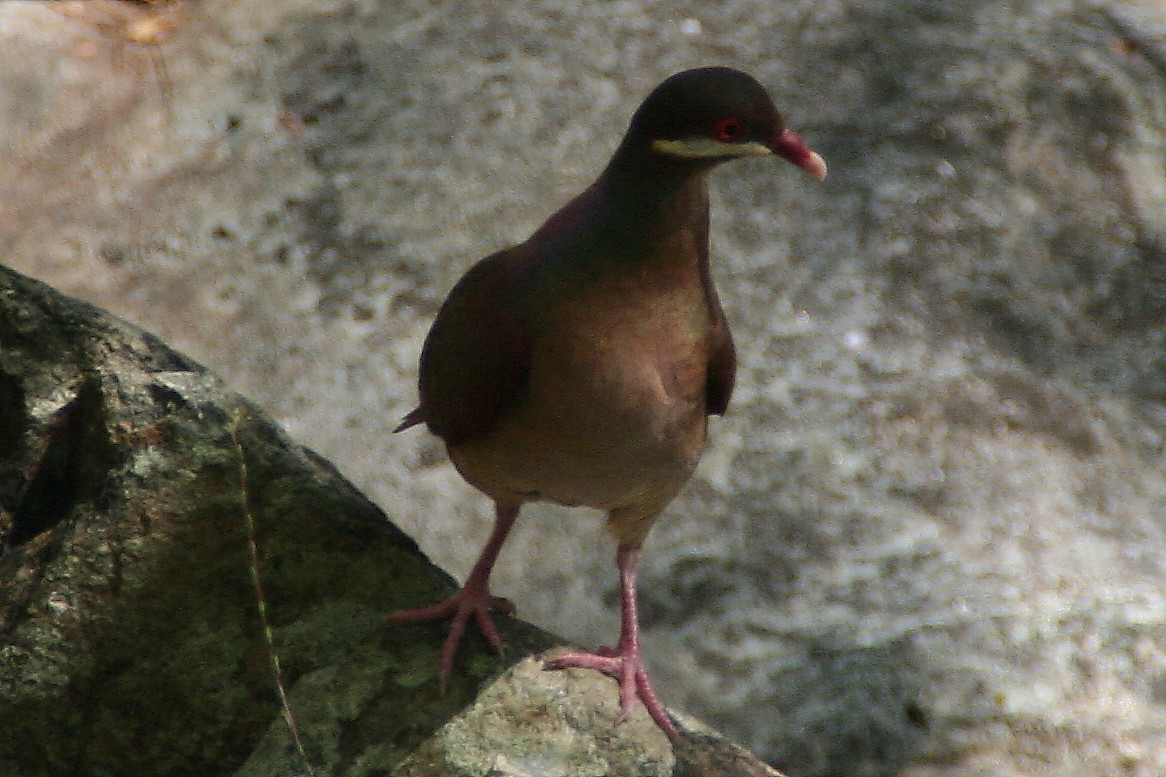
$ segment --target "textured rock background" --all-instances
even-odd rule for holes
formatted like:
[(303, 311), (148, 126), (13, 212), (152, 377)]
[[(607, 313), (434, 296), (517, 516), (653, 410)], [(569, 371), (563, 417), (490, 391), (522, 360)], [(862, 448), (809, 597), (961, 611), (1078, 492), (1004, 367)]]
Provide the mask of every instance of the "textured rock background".
[[(125, 43), (120, 19), (103, 3), (0, 6), (0, 154), (0, 243), (6, 263), (140, 323), (228, 377), (233, 388), (263, 403), (296, 437), (334, 460), (440, 563), (464, 576), (487, 532), (489, 505), (458, 480), (432, 438), (388, 432), (414, 401), (415, 356), (436, 306), (458, 275), (476, 258), (522, 237), (601, 169), (639, 99), (663, 76), (687, 66), (724, 62), (754, 72), (832, 168), (822, 186), (781, 165), (750, 161), (714, 176), (714, 267), (743, 364), (729, 417), (712, 423), (713, 444), (697, 478), (650, 538), (642, 583), (647, 648), (662, 696), (748, 741), (790, 774), (1159, 774), (1166, 770), (1166, 472), (1166, 65), (1161, 42), (1166, 14), (1161, 2), (901, 2), (535, 3), (488, 12), (453, 2), (193, 2), (178, 6), (172, 39), (162, 50)], [(495, 585), (537, 623), (587, 644), (613, 640), (617, 625), (611, 545), (589, 515), (550, 508), (531, 510), (503, 554)]]

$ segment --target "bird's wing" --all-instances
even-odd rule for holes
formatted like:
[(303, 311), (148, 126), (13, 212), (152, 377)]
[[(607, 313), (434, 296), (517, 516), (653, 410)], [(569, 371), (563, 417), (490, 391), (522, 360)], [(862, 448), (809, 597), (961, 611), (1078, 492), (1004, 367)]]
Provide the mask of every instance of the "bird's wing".
[(430, 429), (449, 444), (457, 444), (486, 433), (495, 425), (525, 384), (530, 362), (530, 342), (515, 305), (515, 276), (525, 257), (523, 247), (514, 247), (489, 256), (470, 269), (454, 287), (439, 312), (422, 350), (419, 381), (421, 404), (419, 409)]
[(736, 362), (735, 347), (729, 327), (714, 287), (709, 283), (706, 287), (709, 291), (711, 309), (714, 323), (710, 341), (706, 380), (706, 413), (712, 415), (723, 415), (727, 408), (735, 385)]
[(708, 352), (705, 393), (706, 401), (706, 413), (710, 415), (724, 415), (734, 389), (736, 369), (736, 354), (732, 335), (711, 276), (709, 252), (709, 219), (706, 193), (705, 191), (701, 208), (702, 215), (697, 220), (697, 240), (700, 278), (712, 323)]

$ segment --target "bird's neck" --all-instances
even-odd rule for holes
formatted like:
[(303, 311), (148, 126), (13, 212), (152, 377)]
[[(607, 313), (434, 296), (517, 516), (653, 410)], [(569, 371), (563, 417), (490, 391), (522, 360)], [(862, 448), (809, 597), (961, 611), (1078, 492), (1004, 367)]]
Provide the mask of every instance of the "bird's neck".
[(644, 147), (642, 143), (627, 139), (618, 149), (597, 182), (605, 186), (611, 199), (621, 200), (626, 204), (643, 203), (660, 208), (692, 194), (703, 192), (707, 173), (715, 166), (716, 161), (679, 160), (655, 153)]
[(708, 203), (705, 169), (655, 163), (639, 155), (625, 155), (622, 147), (599, 178), (580, 195), (548, 219), (529, 241), (529, 245), (538, 246), (538, 255), (548, 258), (547, 268), (572, 266), (571, 273), (606, 272), (601, 268), (658, 261), (669, 256), (678, 261), (704, 261), (708, 247), (691, 252), (674, 250), (678, 234), (694, 235), (697, 241), (707, 241)]
[(594, 195), (593, 215), (602, 233), (610, 236), (613, 243), (623, 246), (633, 255), (642, 254), (648, 242), (673, 234), (676, 230), (691, 227), (707, 220), (708, 202), (706, 179), (707, 170), (659, 163), (655, 160), (639, 158), (624, 159), (618, 153), (608, 167), (593, 185)]

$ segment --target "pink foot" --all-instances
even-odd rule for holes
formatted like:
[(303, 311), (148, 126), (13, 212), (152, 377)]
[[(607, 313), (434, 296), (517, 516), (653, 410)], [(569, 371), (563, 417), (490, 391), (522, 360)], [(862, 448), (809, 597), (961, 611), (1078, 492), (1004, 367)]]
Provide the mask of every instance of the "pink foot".
[(450, 632), (444, 641), (439, 662), (439, 693), (444, 694), (448, 679), (452, 672), (454, 660), (468, 621), (472, 616), (482, 634), (494, 650), (501, 656), (504, 649), (502, 638), (490, 614), (491, 609), (510, 615), (515, 611), (514, 605), (506, 598), (491, 596), (484, 585), (472, 587), (468, 584), (443, 602), (430, 606), (397, 611), (386, 617), (387, 622), (395, 624), (406, 624), (445, 620), (451, 620)]
[(545, 667), (552, 670), (573, 667), (597, 670), (616, 679), (620, 686), (620, 712), (616, 723), (621, 723), (627, 719), (638, 698), (656, 724), (672, 739), (678, 735), (677, 729), (652, 688), (638, 650), (622, 655), (610, 650), (602, 649), (596, 653), (572, 652), (547, 662)]

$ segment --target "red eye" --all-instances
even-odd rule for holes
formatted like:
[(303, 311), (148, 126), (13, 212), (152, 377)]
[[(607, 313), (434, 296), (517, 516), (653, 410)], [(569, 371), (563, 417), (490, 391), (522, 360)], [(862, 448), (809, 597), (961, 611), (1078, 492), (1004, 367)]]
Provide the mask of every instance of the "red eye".
[(745, 129), (744, 124), (740, 119), (733, 117), (728, 117), (717, 121), (714, 127), (714, 134), (717, 140), (724, 142), (733, 142), (738, 140), (743, 134)]

